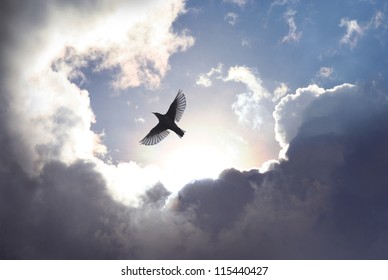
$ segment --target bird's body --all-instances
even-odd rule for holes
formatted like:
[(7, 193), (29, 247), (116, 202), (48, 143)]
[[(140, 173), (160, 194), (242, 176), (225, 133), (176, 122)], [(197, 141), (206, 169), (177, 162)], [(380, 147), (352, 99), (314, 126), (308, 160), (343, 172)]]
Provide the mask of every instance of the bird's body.
[(186, 100), (185, 96), (181, 90), (179, 90), (176, 97), (170, 106), (166, 114), (152, 113), (158, 118), (159, 122), (140, 142), (141, 144), (148, 145), (152, 145), (156, 144), (165, 138), (169, 134), (169, 130), (174, 131), (178, 136), (183, 137), (185, 131), (178, 127), (176, 123), (180, 120), (182, 116), (186, 106)]
[(159, 113), (154, 113), (158, 119), (162, 126), (164, 126), (171, 130), (181, 137), (183, 137), (185, 131), (178, 127), (177, 125), (172, 119), (165, 115), (163, 115)]

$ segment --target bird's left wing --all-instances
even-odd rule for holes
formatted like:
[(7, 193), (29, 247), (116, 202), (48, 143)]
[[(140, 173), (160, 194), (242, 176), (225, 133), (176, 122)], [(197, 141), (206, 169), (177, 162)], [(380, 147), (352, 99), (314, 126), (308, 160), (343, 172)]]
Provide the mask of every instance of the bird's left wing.
[(159, 122), (140, 142), (141, 144), (146, 145), (154, 145), (158, 143), (166, 137), (169, 133), (169, 131), (164, 128)]
[(179, 90), (176, 97), (170, 106), (166, 114), (168, 117), (177, 122), (181, 119), (182, 116), (186, 106), (186, 100), (185, 96), (182, 91), (183, 90)]

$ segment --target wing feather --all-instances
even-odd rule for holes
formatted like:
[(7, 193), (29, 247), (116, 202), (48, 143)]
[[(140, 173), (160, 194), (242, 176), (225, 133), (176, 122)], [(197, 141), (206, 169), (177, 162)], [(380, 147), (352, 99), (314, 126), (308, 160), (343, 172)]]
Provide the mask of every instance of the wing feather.
[(167, 131), (160, 123), (154, 127), (140, 142), (141, 144), (146, 145), (154, 145), (158, 143), (166, 137), (169, 133), (168, 129)]
[(184, 93), (181, 91), (183, 90), (179, 90), (176, 97), (170, 106), (166, 114), (168, 117), (177, 122), (180, 120), (186, 107), (186, 99)]

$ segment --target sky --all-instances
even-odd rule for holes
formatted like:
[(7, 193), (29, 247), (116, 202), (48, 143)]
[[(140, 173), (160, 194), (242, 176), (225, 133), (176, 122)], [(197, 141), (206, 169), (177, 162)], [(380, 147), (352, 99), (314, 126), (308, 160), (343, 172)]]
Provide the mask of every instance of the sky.
[[(293, 0), (255, 1), (251, 0), (163, 1), (88, 0), (44, 1), (1, 1), (0, 28), (1, 46), (0, 93), (0, 259), (388, 259), (388, 252), (388, 144), (388, 0), (305, 1)], [(157, 145), (145, 147), (138, 142), (158, 123), (152, 112), (165, 113), (179, 90), (183, 90), (188, 105), (178, 125), (187, 132), (182, 139), (172, 133)]]

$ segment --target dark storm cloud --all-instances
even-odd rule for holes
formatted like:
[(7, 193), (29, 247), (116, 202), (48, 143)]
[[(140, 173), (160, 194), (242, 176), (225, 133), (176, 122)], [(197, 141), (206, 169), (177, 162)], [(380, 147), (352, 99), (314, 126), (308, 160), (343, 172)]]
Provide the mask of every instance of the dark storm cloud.
[(114, 233), (110, 223), (117, 223), (120, 215), (125, 209), (114, 203), (106, 192), (102, 178), (97, 173), (93, 172), (91, 166), (80, 162), (67, 167), (63, 163), (54, 162), (46, 166), (40, 178), (30, 180), (17, 165), (11, 165), (7, 171), (2, 170), (1, 177), (0, 198), (1, 202), (0, 243), (0, 259), (61, 259), (108, 258), (120, 256), (114, 243), (105, 245), (98, 240), (99, 234), (104, 234), (108, 237)]
[[(387, 97), (372, 87), (362, 92), (357, 92), (350, 98), (342, 98), (331, 116), (327, 117), (326, 124), (334, 127), (339, 125), (342, 129), (342, 133), (338, 133), (331, 136), (336, 139), (337, 144), (333, 146), (341, 151), (342, 160), (328, 177), (331, 181), (332, 191), (330, 198), (330, 206), (326, 214), (321, 217), (321, 221), (325, 229), (329, 228), (333, 236), (332, 241), (342, 249), (337, 254), (348, 258), (354, 256), (360, 258), (387, 258), (387, 250), (388, 222), (387, 218), (388, 208), (386, 202), (388, 197), (387, 174), (384, 170), (388, 167), (388, 111)], [(301, 129), (301, 139), (305, 133), (308, 136), (323, 120), (313, 120)], [(336, 98), (328, 96), (313, 104), (318, 108)], [(325, 137), (317, 135), (311, 137)], [(333, 252), (333, 257), (337, 253)]]
[(108, 193), (103, 177), (95, 171), (93, 165), (80, 161), (68, 166), (60, 162), (53, 162), (46, 165), (41, 175), (36, 178), (30, 178), (15, 164), (3, 160), (0, 175), (0, 259), (131, 259), (154, 258), (185, 258), (206, 255), (200, 251), (206, 250), (206, 234), (192, 225), (184, 216), (162, 209), (169, 192), (159, 184), (145, 194), (143, 204), (137, 208), (124, 206), (114, 201)]
[(224, 229), (233, 224), (236, 220), (240, 218), (244, 211), (244, 207), (253, 200), (253, 189), (243, 174), (237, 170), (231, 169), (223, 172), (217, 180), (206, 179), (187, 185), (179, 194), (179, 211), (188, 212), (193, 211), (195, 214), (193, 222), (201, 228), (203, 228), (210, 233), (218, 234), (220, 230)]

